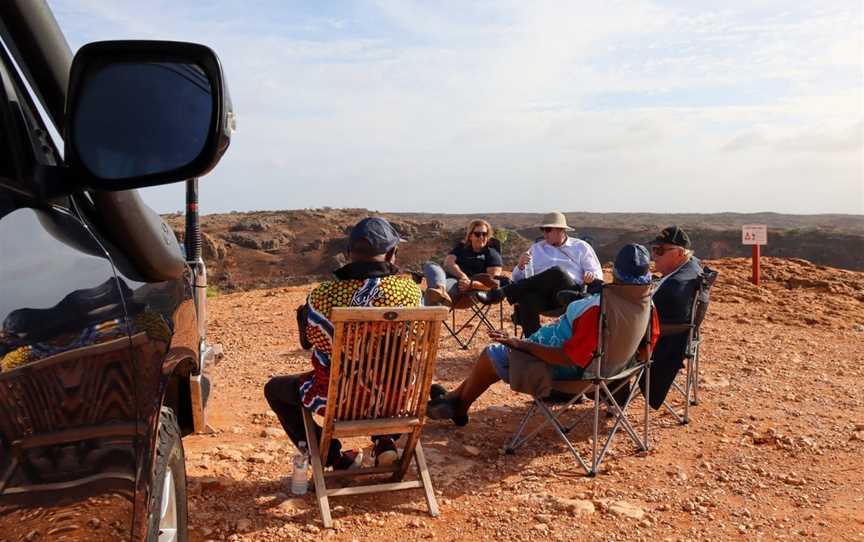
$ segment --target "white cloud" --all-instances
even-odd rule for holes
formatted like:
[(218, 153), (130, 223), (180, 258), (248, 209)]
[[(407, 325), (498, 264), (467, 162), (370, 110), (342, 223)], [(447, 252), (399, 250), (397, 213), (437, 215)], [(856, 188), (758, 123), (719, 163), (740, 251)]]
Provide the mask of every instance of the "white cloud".
[[(201, 188), (207, 210), (332, 205), (398, 210), (457, 211), (543, 210), (555, 206), (586, 210), (863, 212), (862, 98), (861, 5), (855, 2), (816, 3), (660, 4), (644, 1), (594, 2), (380, 2), (349, 5), (337, 15), (316, 4), (299, 6), (296, 14), (276, 2), (241, 3), (224, 0), (209, 5), (50, 0), (74, 46), (88, 40), (127, 37), (197, 40), (213, 47), (221, 55), (241, 121), (228, 155)], [(180, 206), (161, 189), (147, 195), (156, 207), (168, 211)], [(736, 196), (736, 190), (756, 186), (766, 197), (751, 200)]]

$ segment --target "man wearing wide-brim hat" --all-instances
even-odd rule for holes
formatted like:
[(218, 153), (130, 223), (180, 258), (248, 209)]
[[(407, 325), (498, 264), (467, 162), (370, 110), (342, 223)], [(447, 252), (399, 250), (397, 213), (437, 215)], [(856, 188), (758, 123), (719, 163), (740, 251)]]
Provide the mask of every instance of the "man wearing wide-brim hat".
[(497, 303), (506, 297), (511, 304), (518, 304), (519, 321), (526, 336), (540, 328), (540, 313), (560, 307), (555, 295), (562, 290), (576, 288), (603, 277), (600, 263), (592, 247), (584, 241), (567, 235), (572, 229), (567, 223), (565, 215), (560, 212), (552, 212), (545, 215), (538, 226), (544, 237), (533, 244), (521, 255), (512, 275), (513, 283), (505, 287), (478, 294), (478, 299), (485, 304)]

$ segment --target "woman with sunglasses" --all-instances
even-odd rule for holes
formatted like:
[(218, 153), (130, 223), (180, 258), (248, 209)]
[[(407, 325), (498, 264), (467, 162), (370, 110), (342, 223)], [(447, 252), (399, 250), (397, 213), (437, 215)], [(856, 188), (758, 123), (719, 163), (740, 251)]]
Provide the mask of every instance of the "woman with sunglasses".
[(446, 257), (442, 266), (430, 261), (423, 265), (428, 287), (424, 295), (425, 305), (450, 305), (453, 297), (460, 293), (480, 287), (472, 277), (482, 276), (484, 287), (491, 287), (499, 285), (492, 278), (500, 275), (503, 263), (500, 253), (488, 244), (494, 232), (487, 220), (475, 219), (468, 222), (464, 240), (457, 244)]

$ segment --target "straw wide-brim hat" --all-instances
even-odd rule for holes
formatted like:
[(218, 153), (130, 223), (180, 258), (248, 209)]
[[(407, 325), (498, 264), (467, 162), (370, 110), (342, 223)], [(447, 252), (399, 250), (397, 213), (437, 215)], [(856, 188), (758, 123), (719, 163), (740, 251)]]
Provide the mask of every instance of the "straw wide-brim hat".
[(557, 228), (562, 228), (565, 230), (574, 230), (567, 224), (565, 215), (560, 212), (552, 212), (544, 215), (542, 220), (538, 227), (542, 228), (546, 227)]

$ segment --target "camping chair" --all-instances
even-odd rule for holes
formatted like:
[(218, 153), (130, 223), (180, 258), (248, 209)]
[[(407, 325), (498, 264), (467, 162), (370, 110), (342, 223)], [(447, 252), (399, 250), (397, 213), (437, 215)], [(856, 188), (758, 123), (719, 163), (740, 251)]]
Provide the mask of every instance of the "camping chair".
[(661, 324), (661, 337), (683, 333), (688, 334), (684, 355), (684, 362), (686, 366), (685, 379), (683, 386), (677, 382), (672, 382), (672, 388), (681, 394), (684, 398), (683, 411), (679, 411), (671, 405), (669, 400), (664, 401), (664, 407), (683, 425), (689, 423), (689, 406), (699, 404), (698, 393), (699, 353), (701, 342), (701, 325), (705, 318), (710, 301), (710, 291), (718, 276), (718, 272), (706, 267), (698, 279), (699, 283), (691, 308), (690, 322), (686, 324)]
[[(324, 527), (332, 527), (328, 497), (418, 488), (423, 488), (430, 514), (437, 517), (438, 508), (419, 437), (425, 420), (426, 407), (436, 359), (441, 323), (449, 313), (445, 307), (395, 308), (333, 308), (331, 319), (334, 324), (334, 337), (326, 413), (320, 441), (316, 439), (311, 413), (304, 408), (304, 422), (312, 467), (315, 488)], [(400, 459), (394, 465), (325, 472), (322, 466), (332, 438), (408, 434), (407, 441)], [(331, 478), (364, 476), (370, 474), (390, 474), (389, 479), (351, 487), (327, 488), (326, 481)], [(416, 462), (419, 480), (402, 482), (413, 458)]]
[[(505, 448), (506, 453), (512, 453), (533, 438), (549, 423), (588, 475), (594, 477), (618, 430), (622, 427), (641, 451), (649, 450), (649, 408), (646, 396), (644, 412), (644, 431), (641, 437), (627, 417), (627, 409), (639, 390), (639, 386), (630, 384), (638, 381), (642, 375), (650, 377), (651, 285), (632, 285), (611, 284), (603, 286), (601, 293), (598, 339), (598, 348), (580, 380), (552, 381), (552, 390), (571, 395), (571, 399), (559, 406), (547, 405), (543, 398), (535, 397), (512, 439)], [(588, 415), (593, 413), (592, 454), (590, 464), (585, 461), (567, 437), (568, 433)], [(573, 408), (584, 392), (594, 400), (593, 409), (585, 411), (569, 424), (564, 425), (562, 415)], [(600, 450), (600, 414), (601, 392), (608, 411), (612, 413), (614, 421)], [(542, 423), (526, 436), (522, 436), (530, 418), (538, 411), (544, 416)], [(613, 396), (624, 386), (630, 386), (625, 400), (620, 406)]]
[[(490, 318), (490, 312), (494, 306), (479, 304), (474, 295), (474, 291), (470, 290), (459, 294), (453, 298), (450, 310), (450, 322), (444, 321), (445, 328), (462, 349), (468, 349), (481, 328), (492, 331), (496, 329)], [(457, 326), (456, 317), (457, 310), (469, 310), (470, 314), (466, 321)], [(488, 246), (501, 253), (501, 241), (493, 237), (488, 240)], [(503, 328), (503, 304), (497, 304), (499, 315), (499, 328)], [(500, 282), (505, 277), (493, 277)]]

